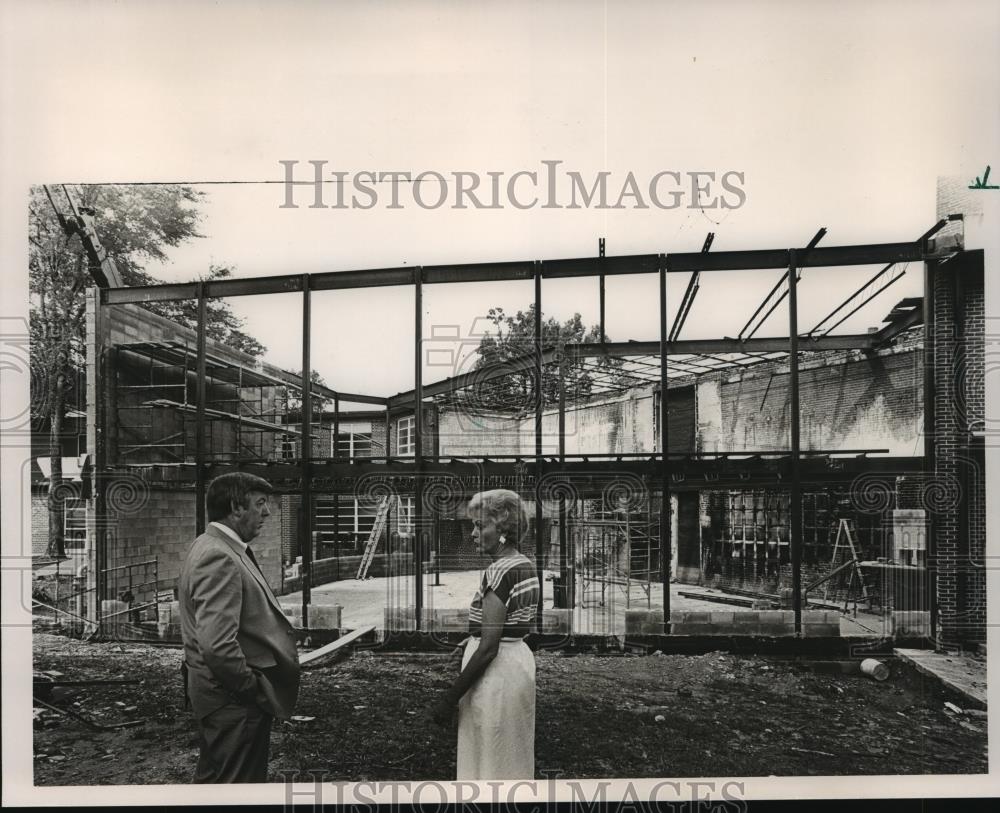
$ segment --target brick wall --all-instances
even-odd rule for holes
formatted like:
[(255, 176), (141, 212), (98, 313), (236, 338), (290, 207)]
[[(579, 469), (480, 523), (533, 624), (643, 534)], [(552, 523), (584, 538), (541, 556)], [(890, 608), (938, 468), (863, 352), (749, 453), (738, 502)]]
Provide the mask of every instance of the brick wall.
[(301, 502), (301, 496), (285, 494), (280, 496), (281, 510), (280, 524), (281, 546), (282, 555), (285, 562), (292, 562), (298, 554), (299, 546), (298, 513)]
[(985, 491), (982, 446), (972, 433), (984, 425), (984, 385), (983, 254), (969, 252), (933, 269), (935, 418), (933, 437), (937, 494), (926, 494), (924, 501), (930, 515), (936, 549), (939, 638), (946, 647), (985, 640)]
[(48, 545), (48, 516), (47, 491), (33, 491), (31, 498), (31, 553), (33, 557), (45, 556)]

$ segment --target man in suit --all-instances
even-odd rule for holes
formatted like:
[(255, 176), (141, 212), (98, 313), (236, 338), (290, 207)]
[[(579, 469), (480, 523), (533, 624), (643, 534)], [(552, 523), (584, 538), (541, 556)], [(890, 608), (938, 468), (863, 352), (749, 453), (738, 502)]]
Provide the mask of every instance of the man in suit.
[(179, 599), (187, 696), (199, 723), (201, 747), (194, 783), (266, 782), (270, 733), (274, 717), (289, 719), (299, 691), (299, 665), (293, 630), (259, 568), (249, 543), (258, 535), (269, 513), (270, 484), (261, 478), (241, 471), (218, 476), (209, 484), (205, 498), (209, 525), (190, 547), (179, 581)]

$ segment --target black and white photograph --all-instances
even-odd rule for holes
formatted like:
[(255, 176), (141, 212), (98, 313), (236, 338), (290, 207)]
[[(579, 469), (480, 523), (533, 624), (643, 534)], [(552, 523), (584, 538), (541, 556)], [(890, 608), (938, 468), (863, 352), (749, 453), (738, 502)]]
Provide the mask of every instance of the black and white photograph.
[(987, 653), (997, 649), (1000, 530), (996, 509), (1000, 380), (1000, 7), (990, 2), (413, 2), (43, 2), (0, 5), (0, 244), (0, 455), (2, 459), (3, 804), (541, 804), (744, 811), (753, 799), (981, 798), (999, 795)]

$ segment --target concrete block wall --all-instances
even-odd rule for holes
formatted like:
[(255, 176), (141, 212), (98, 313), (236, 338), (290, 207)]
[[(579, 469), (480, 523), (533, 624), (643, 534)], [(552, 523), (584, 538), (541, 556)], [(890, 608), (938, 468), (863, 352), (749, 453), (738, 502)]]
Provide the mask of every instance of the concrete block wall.
[[(576, 408), (566, 414), (566, 450), (568, 454), (601, 453), (637, 453), (657, 451), (659, 447), (659, 386), (650, 384), (632, 389), (626, 393), (590, 398), (584, 409)], [(690, 386), (670, 386), (668, 398), (668, 441), (672, 452), (695, 452), (695, 431), (696, 425), (694, 388)], [(551, 454), (558, 450), (558, 410), (549, 410), (543, 414), (543, 452)], [(520, 455), (534, 455), (534, 416), (528, 416), (520, 422)]]
[[(637, 453), (654, 451), (658, 448), (659, 395), (652, 384), (611, 396), (596, 396), (588, 400), (586, 408), (569, 411), (566, 416), (566, 449), (568, 454), (599, 453)], [(510, 454), (533, 455), (535, 451), (534, 414), (521, 419), (500, 415), (473, 415), (453, 410), (441, 412), (440, 421), (441, 455)], [(669, 400), (669, 442), (672, 451), (687, 452), (695, 450), (695, 399), (693, 386), (670, 387)], [(558, 411), (550, 409), (543, 413), (543, 451), (549, 455), (558, 450)]]
[[(158, 567), (158, 589), (164, 590), (176, 587), (185, 557), (195, 538), (195, 496), (193, 491), (149, 488), (145, 502), (127, 513), (111, 514), (109, 518), (108, 539), (108, 568), (132, 564), (156, 558)], [(261, 535), (252, 542), (255, 556), (272, 589), (281, 589), (280, 517), (272, 514), (264, 525)], [(125, 575), (117, 575), (109, 583), (109, 596), (113, 598), (127, 586)], [(278, 511), (276, 500), (272, 502), (273, 511)], [(143, 573), (143, 569), (134, 569), (135, 574)]]
[[(705, 635), (766, 636), (773, 637), (794, 635), (794, 613), (786, 610), (744, 610), (736, 611), (673, 611), (670, 615), (670, 630), (672, 635)], [(802, 633), (808, 637), (835, 637), (840, 635), (840, 612), (823, 610), (802, 610)], [(626, 615), (626, 634), (662, 634), (663, 610), (627, 610)]]
[(520, 454), (520, 422), (512, 416), (481, 414), (471, 414), (459, 410), (441, 410), (439, 424), (440, 452), (441, 456), (454, 455), (513, 455)]
[[(312, 565), (312, 585), (316, 586), (330, 583), (335, 581), (356, 578), (362, 555), (355, 555), (336, 558), (326, 558), (314, 561)], [(390, 556), (384, 553), (374, 555), (366, 576), (374, 578), (412, 574), (413, 570), (413, 556), (408, 553), (394, 553)], [(290, 578), (286, 578), (276, 591), (283, 595), (301, 590), (303, 585), (301, 575)]]
[[(310, 604), (308, 609), (309, 629), (314, 630), (338, 630), (342, 628), (342, 606), (338, 605), (316, 604)], [(294, 628), (303, 628), (301, 605), (283, 604), (282, 609)]]
[[(423, 607), (421, 615), (422, 629), (431, 632), (468, 632), (469, 609), (441, 609)], [(388, 631), (406, 631), (415, 629), (415, 606), (406, 607), (385, 607), (384, 612), (384, 628)], [(570, 634), (571, 610), (544, 609), (540, 632), (546, 634)]]

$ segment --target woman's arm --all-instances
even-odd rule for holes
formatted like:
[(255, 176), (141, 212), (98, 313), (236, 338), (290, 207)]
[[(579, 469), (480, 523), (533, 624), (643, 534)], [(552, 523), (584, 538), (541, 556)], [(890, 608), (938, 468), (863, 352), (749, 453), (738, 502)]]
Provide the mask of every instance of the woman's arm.
[(480, 644), (454, 683), (441, 697), (432, 710), (432, 716), (435, 722), (443, 725), (450, 721), (456, 705), (461, 698), (480, 678), (497, 654), (499, 647), (507, 612), (507, 606), (492, 590), (488, 590), (482, 600), (482, 627)]

